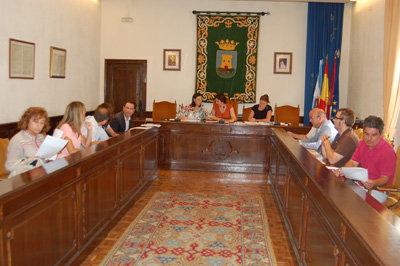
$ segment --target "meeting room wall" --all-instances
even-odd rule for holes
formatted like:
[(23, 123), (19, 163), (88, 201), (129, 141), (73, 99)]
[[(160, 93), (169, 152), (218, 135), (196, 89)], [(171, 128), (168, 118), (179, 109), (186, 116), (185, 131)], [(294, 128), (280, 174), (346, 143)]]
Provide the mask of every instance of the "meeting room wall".
[[(153, 0), (103, 0), (101, 10), (102, 14), (101, 23), (101, 43), (100, 82), (104, 82), (104, 59), (147, 59), (147, 110), (152, 110), (153, 100), (159, 101), (163, 100), (175, 101), (179, 104), (188, 104), (194, 91), (195, 83), (196, 37), (196, 16), (192, 14), (192, 10), (215, 11), (270, 11), (271, 15), (261, 17), (260, 24), (258, 59), (257, 88), (257, 100), (263, 93), (268, 93), (271, 100), (271, 105), (282, 104), (300, 105), (303, 110), (306, 38), (307, 24), (307, 4), (301, 3), (250, 1), (181, 0), (160, 1)], [(293, 67), (291, 75), (273, 74), (274, 52), (293, 52)], [(182, 62), (181, 71), (163, 71), (163, 49), (182, 49)], [(133, 23), (122, 23), (120, 18), (128, 16), (133, 18)], [(103, 87), (99, 90), (104, 93)]]
[(351, 34), (349, 69), (349, 81), (348, 106), (355, 110), (359, 118), (363, 119), (367, 116), (372, 114), (383, 117), (383, 63), (384, 41), (384, 18), (385, 0), (359, 0), (354, 3), (352, 11)]
[[(1, 0), (0, 5), (0, 89), (1, 93), (0, 102), (0, 123), (4, 123), (17, 121), (26, 108), (32, 106), (42, 106), (46, 108), (50, 115), (62, 115), (67, 104), (74, 100), (79, 100), (85, 103), (88, 110), (93, 110), (100, 101), (99, 92), (100, 18), (100, 5), (99, 0)], [(10, 38), (36, 43), (35, 58), (35, 74), (34, 79), (9, 79), (9, 42)], [(66, 78), (49, 78), (50, 46), (62, 48), (67, 50), (66, 67)]]

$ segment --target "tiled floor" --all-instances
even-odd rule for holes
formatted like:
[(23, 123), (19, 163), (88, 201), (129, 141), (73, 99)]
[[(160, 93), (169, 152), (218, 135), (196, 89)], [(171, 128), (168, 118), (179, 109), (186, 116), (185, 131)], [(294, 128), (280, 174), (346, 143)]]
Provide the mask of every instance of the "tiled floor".
[(278, 265), (293, 265), (297, 264), (284, 227), (283, 221), (273, 197), (271, 188), (267, 183), (266, 176), (261, 174), (224, 173), (214, 172), (179, 171), (159, 170), (158, 178), (147, 187), (127, 209), (109, 228), (113, 227), (108, 234), (103, 234), (99, 236), (86, 253), (81, 256), (76, 262), (85, 265), (98, 265), (121, 236), (126, 229), (150, 200), (155, 193), (160, 191), (171, 192), (180, 192), (191, 193), (189, 192), (209, 193), (238, 194), (261, 195), (263, 199), (269, 223), (270, 235)]

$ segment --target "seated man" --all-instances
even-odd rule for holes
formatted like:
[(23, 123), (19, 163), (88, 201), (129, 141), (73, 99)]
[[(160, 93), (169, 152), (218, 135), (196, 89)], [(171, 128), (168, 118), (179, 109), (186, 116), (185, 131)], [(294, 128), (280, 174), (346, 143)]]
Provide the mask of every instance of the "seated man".
[(110, 123), (111, 128), (117, 133), (128, 131), (130, 126), (130, 120), (135, 111), (135, 103), (132, 101), (127, 101), (124, 105), (123, 107), (123, 111), (120, 112), (116, 114), (113, 118)]
[(375, 116), (369, 116), (364, 120), (363, 127), (363, 131), (364, 139), (360, 141), (351, 159), (345, 165), (345, 167), (355, 167), (359, 166), (368, 169), (368, 181), (362, 183), (367, 189), (371, 189), (375, 187), (393, 183), (393, 179), (396, 167), (396, 163), (397, 157), (393, 147), (383, 138), (384, 121), (380, 118)]
[(329, 164), (338, 167), (343, 167), (346, 162), (350, 160), (357, 147), (359, 140), (358, 136), (355, 133), (352, 128), (355, 122), (355, 114), (353, 110), (348, 108), (342, 108), (337, 111), (336, 117), (333, 117), (334, 125), (338, 132), (335, 139), (333, 141), (331, 145), (330, 141), (330, 137), (326, 134), (322, 136), (321, 141), (322, 139), (322, 154), (324, 158), (328, 160)]
[(337, 131), (334, 127), (332, 122), (326, 118), (326, 114), (323, 110), (318, 108), (314, 108), (309, 112), (310, 121), (315, 129), (310, 130), (309, 134), (305, 135), (300, 135), (289, 132), (287, 133), (295, 138), (300, 140), (301, 145), (307, 149), (311, 149), (316, 150), (321, 154), (321, 144), (322, 142), (321, 137), (325, 134), (329, 136), (332, 141), (336, 137)]
[(104, 103), (99, 105), (96, 109), (94, 113), (94, 116), (87, 116), (85, 120), (90, 122), (92, 125), (93, 132), (92, 133), (92, 141), (103, 141), (108, 139), (109, 138), (106, 132), (107, 128), (112, 130), (109, 125), (107, 125), (110, 115), (109, 111), (106, 105)]

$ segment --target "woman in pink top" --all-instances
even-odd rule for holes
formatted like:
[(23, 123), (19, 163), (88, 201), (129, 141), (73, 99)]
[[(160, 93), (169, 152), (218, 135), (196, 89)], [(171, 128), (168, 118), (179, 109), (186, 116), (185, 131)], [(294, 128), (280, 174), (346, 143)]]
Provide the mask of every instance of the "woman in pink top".
[[(85, 107), (83, 103), (78, 101), (70, 103), (66, 108), (64, 116), (57, 127), (59, 129), (64, 132), (63, 137), (68, 140), (66, 147), (58, 154), (57, 158), (60, 158), (81, 150), (81, 144), (85, 149), (91, 145), (92, 136), (92, 128), (90, 122), (85, 124), (85, 115), (86, 111)], [(86, 138), (82, 132), (82, 127), (85, 125), (88, 130), (88, 134)]]
[(229, 104), (227, 104), (227, 100), (225, 95), (222, 93), (220, 93), (216, 95), (215, 100), (215, 104), (211, 112), (211, 117), (205, 118), (208, 120), (217, 120), (217, 121), (222, 119), (226, 121), (227, 122), (234, 122), (237, 120), (233, 106)]

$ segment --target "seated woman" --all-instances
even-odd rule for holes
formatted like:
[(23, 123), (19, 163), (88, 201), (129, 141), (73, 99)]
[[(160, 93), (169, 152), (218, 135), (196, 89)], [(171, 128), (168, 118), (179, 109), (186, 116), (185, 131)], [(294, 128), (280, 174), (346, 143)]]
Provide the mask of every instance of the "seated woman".
[(211, 117), (207, 118), (209, 120), (217, 120), (217, 121), (222, 119), (226, 121), (227, 122), (233, 122), (237, 121), (237, 120), (234, 109), (232, 105), (226, 103), (227, 101), (226, 96), (222, 93), (220, 93), (216, 95), (215, 100), (215, 104), (211, 112)]
[(29, 107), (24, 113), (21, 117), (17, 127), (21, 130), (17, 134), (12, 137), (9, 143), (7, 153), (7, 159), (5, 165), (8, 172), (15, 171), (18, 166), (21, 159), (25, 159), (35, 157), (36, 153), (43, 142), (45, 133), (49, 130), (50, 126), (48, 116), (46, 110), (40, 107)]
[(249, 116), (248, 120), (254, 122), (269, 122), (271, 121), (272, 113), (272, 109), (270, 105), (268, 105), (269, 101), (269, 96), (266, 94), (260, 97), (260, 104), (256, 105), (253, 106)]
[[(68, 140), (66, 147), (58, 154), (57, 158), (64, 157), (70, 154), (81, 150), (81, 145), (86, 148), (91, 145), (92, 137), (92, 126), (90, 122), (85, 122), (85, 115), (86, 111), (85, 107), (83, 103), (78, 101), (70, 103), (66, 108), (65, 114), (57, 127), (59, 130), (63, 131), (63, 138)], [(84, 123), (87, 129), (87, 137), (83, 133), (83, 127)]]
[(208, 112), (207, 111), (203, 105), (202, 102), (203, 101), (202, 96), (200, 93), (195, 93), (192, 97), (192, 103), (189, 105), (183, 108), (178, 112), (177, 117), (181, 120), (203, 120), (208, 116)]

